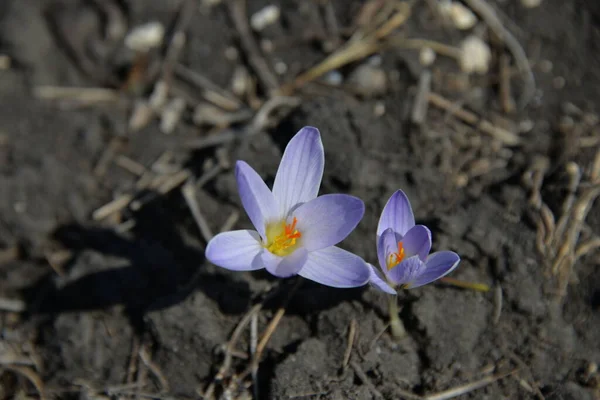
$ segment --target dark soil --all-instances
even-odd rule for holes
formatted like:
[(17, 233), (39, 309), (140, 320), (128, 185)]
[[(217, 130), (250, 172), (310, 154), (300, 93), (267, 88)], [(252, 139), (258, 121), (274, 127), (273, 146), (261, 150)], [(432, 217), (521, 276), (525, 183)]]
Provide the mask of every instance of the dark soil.
[[(600, 125), (593, 118), (600, 110), (600, 7), (596, 1), (545, 0), (539, 8), (524, 9), (517, 0), (494, 2), (530, 57), (537, 83), (536, 96), (524, 111), (503, 115), (498, 98), (498, 70), (464, 81), (455, 63), (439, 56), (435, 64), (433, 89), (499, 124), (514, 128), (531, 121), (533, 128), (521, 134), (522, 145), (508, 148), (430, 106), (425, 124), (416, 127), (409, 120), (421, 68), (416, 51), (392, 49), (381, 54), (381, 68), (390, 79), (385, 92), (374, 97), (314, 84), (301, 91), (301, 105), (268, 129), (217, 148), (182, 150), (181, 144), (212, 133), (210, 128), (193, 126), (190, 106), (172, 134), (162, 134), (157, 118), (135, 133), (127, 129), (135, 99), (147, 98), (153, 87), (146, 82), (125, 83), (134, 60), (108, 35), (108, 26), (116, 21), (128, 29), (156, 19), (172, 30), (181, 2), (169, 0), (3, 0), (0, 5), (0, 53), (11, 57), (11, 68), (0, 69), (0, 298), (24, 300), (24, 312), (0, 311), (0, 398), (38, 395), (42, 385), (46, 398), (123, 398), (138, 395), (153, 398), (199, 398), (213, 381), (223, 361), (225, 346), (237, 324), (254, 304), (265, 303), (258, 316), (259, 333), (288, 299), (287, 310), (268, 345), (257, 373), (259, 399), (372, 399), (404, 399), (407, 392), (425, 396), (491, 376), (517, 371), (458, 398), (483, 399), (600, 399), (600, 377), (592, 368), (600, 362), (600, 273), (598, 252), (591, 252), (574, 264), (566, 297), (556, 297), (557, 278), (548, 272), (548, 259), (536, 249), (536, 221), (522, 177), (538, 155), (551, 160), (541, 195), (558, 219), (563, 199), (569, 193), (565, 168), (572, 161), (588, 173), (597, 147), (578, 145), (578, 137), (600, 137)], [(221, 159), (247, 161), (271, 184), (284, 146), (296, 131), (307, 124), (320, 128), (327, 156), (322, 193), (341, 192), (359, 196), (366, 202), (366, 217), (342, 246), (375, 262), (375, 229), (381, 209), (394, 190), (402, 188), (411, 200), (418, 221), (431, 227), (435, 249), (452, 249), (463, 257), (452, 278), (491, 285), (491, 292), (479, 292), (439, 283), (400, 294), (401, 316), (409, 336), (397, 343), (385, 329), (389, 298), (369, 287), (342, 291), (304, 281), (290, 299), (286, 298), (296, 280), (278, 281), (264, 272), (234, 273), (208, 264), (203, 257), (205, 242), (179, 189), (158, 195), (146, 191), (136, 196), (151, 196), (140, 209), (130, 206), (99, 222), (91, 213), (121, 194), (132, 193), (139, 178), (118, 165), (117, 156), (125, 156), (148, 168), (167, 150), (173, 150), (172, 165), (184, 165), (198, 178)], [(237, 65), (249, 62), (225, 3), (210, 8), (195, 6), (179, 62), (226, 89)], [(286, 82), (326, 57), (320, 45), (324, 29), (316, 1), (280, 0), (282, 18), (259, 34), (274, 46), (266, 61), (288, 65), (279, 82)], [(195, 192), (211, 231), (218, 232), (233, 211), (242, 210), (236, 229), (251, 226), (240, 205), (232, 170), (226, 169)], [(35, 88), (42, 86), (118, 88), (123, 99), (84, 107), (35, 97)], [(404, 28), (408, 36), (458, 44), (465, 34), (450, 28), (441, 28), (426, 2), (418, 2)], [(332, 3), (340, 27), (351, 26), (362, 2), (337, 0)], [(478, 158), (505, 163), (459, 185), (456, 177)], [(588, 214), (586, 235), (600, 235), (600, 202)], [(565, 133), (560, 124), (566, 101), (583, 111), (570, 118), (575, 127)], [(342, 366), (352, 320), (358, 324), (351, 365)], [(235, 356), (230, 373), (244, 371), (249, 361)], [(248, 1), (249, 16), (269, 3), (265, 0)], [(200, 99), (199, 90), (179, 82), (190, 99)], [(245, 332), (236, 348), (244, 354), (250, 338)], [(515, 75), (512, 91), (519, 97), (522, 83)], [(228, 378), (215, 385), (218, 396), (230, 382)], [(252, 389), (223, 398), (249, 398)], [(226, 55), (232, 47), (239, 50), (237, 61)], [(498, 289), (502, 292), (502, 310), (498, 315)], [(346, 77), (357, 63), (341, 69)], [(265, 97), (266, 89), (259, 85), (258, 96)]]

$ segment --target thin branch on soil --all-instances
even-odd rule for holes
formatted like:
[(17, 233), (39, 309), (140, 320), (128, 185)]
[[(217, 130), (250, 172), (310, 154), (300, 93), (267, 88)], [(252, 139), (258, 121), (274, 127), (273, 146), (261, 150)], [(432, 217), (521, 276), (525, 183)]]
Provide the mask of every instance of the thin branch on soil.
[(474, 282), (470, 282), (464, 281), (449, 277), (440, 278), (440, 282), (450, 285), (466, 289), (474, 290), (475, 291), (486, 292), (490, 291), (489, 285), (482, 283)]
[(369, 390), (375, 398), (382, 400), (385, 398), (382, 394), (375, 386), (370, 380), (359, 364), (355, 361), (350, 361), (350, 365), (353, 369), (357, 377), (367, 386)]
[(174, 68), (174, 72), (180, 79), (184, 80), (193, 85), (198, 89), (200, 89), (201, 96), (207, 101), (214, 104), (223, 109), (229, 111), (235, 111), (241, 109), (243, 105), (234, 95), (223, 89), (198, 72), (190, 69), (181, 64), (176, 64)]
[(237, 210), (233, 210), (227, 219), (223, 224), (220, 229), (219, 232), (225, 232), (231, 230), (235, 225), (238, 221), (240, 217), (240, 212)]
[(388, 38), (385, 44), (385, 48), (391, 48), (410, 49), (419, 50), (425, 48), (430, 48), (437, 54), (451, 58), (458, 61), (462, 58), (462, 51), (458, 48), (439, 42), (433, 40), (416, 38), (406, 38), (399, 35)]
[(231, 18), (238, 33), (241, 45), (245, 53), (250, 64), (264, 89), (268, 92), (273, 91), (279, 87), (277, 76), (272, 71), (270, 66), (262, 55), (259, 47), (249, 26), (246, 7), (246, 0), (234, 0), (229, 3), (229, 10)]
[(534, 76), (526, 54), (519, 42), (512, 34), (502, 23), (496, 14), (495, 10), (483, 0), (464, 0), (476, 13), (480, 15), (497, 37), (504, 42), (506, 46), (513, 56), (517, 66), (522, 75), (525, 84), (519, 102), (519, 108), (524, 109), (532, 99), (535, 93), (536, 84)]
[(197, 150), (226, 144), (238, 140), (242, 140), (264, 131), (270, 125), (278, 121), (279, 118), (271, 116), (277, 109), (286, 107), (288, 112), (300, 105), (301, 101), (298, 97), (275, 96), (265, 102), (261, 108), (255, 115), (250, 123), (243, 128), (239, 129), (228, 128), (217, 133), (204, 138), (189, 140), (178, 145), (184, 148)]
[(483, 387), (495, 382), (501, 379), (511, 375), (519, 371), (519, 369), (516, 369), (509, 372), (486, 377), (476, 381), (447, 390), (433, 394), (429, 395), (423, 397), (424, 400), (447, 400), (461, 395), (466, 394)]
[(539, 400), (545, 400), (545, 398), (541, 391), (539, 387), (536, 383), (532, 372), (530, 367), (519, 357), (512, 351), (508, 351), (508, 357), (518, 365), (522, 370), (526, 371), (529, 376), (530, 384), (533, 393), (535, 393)]
[[(258, 342), (258, 314), (253, 314), (251, 321), (250, 338), (250, 354), (252, 358), (256, 357), (257, 348)], [(258, 363), (253, 369), (251, 375), (252, 379), (253, 393), (255, 399), (259, 399), (258, 374)]]
[(383, 45), (382, 40), (388, 36), (396, 29), (404, 24), (408, 19), (411, 14), (412, 8), (412, 2), (405, 2), (390, 2), (388, 7), (385, 7), (375, 16), (379, 18), (369, 19), (376, 22), (362, 27), (343, 45), (327, 57), (321, 62), (298, 76), (293, 81), (282, 86), (278, 91), (283, 94), (290, 94), (310, 82), (322, 76), (328, 72), (364, 58), (382, 49)]
[(46, 398), (44, 385), (42, 380), (38, 374), (31, 368), (26, 366), (8, 365), (1, 365), (0, 370), (5, 369), (22, 376), (26, 378), (35, 388), (39, 394), (40, 400), (45, 400)]
[(34, 88), (33, 94), (36, 97), (43, 100), (67, 100), (75, 102), (81, 105), (94, 105), (102, 103), (113, 103), (122, 99), (118, 91), (112, 89), (102, 88), (65, 87), (53, 86), (39, 86)]
[[(136, 186), (137, 191), (142, 191), (147, 189), (152, 191), (141, 198), (136, 198), (137, 194), (127, 193), (120, 196), (96, 210), (92, 214), (92, 218), (97, 221), (104, 219), (115, 213), (119, 212), (129, 206), (133, 211), (138, 210), (157, 196), (166, 194), (180, 186), (192, 176), (191, 171), (185, 169), (181, 169), (176, 172), (171, 174), (154, 176), (149, 179), (144, 179), (149, 175), (143, 175)], [(202, 175), (195, 185), (198, 189), (217, 176), (224, 168), (218, 163), (215, 167)]]
[(196, 189), (194, 184), (190, 178), (183, 186), (181, 190), (182, 194), (203, 237), (207, 244), (213, 236), (214, 236), (209, 226), (207, 221), (202, 212), (199, 204), (196, 197), (195, 191)]
[(430, 70), (423, 70), (419, 78), (417, 93), (415, 97), (414, 103), (411, 116), (411, 121), (417, 125), (421, 125), (425, 121), (428, 109), (429, 104), (428, 99), (429, 94), (431, 91), (431, 85), (432, 75)]
[(252, 320), (253, 316), (258, 314), (258, 313), (262, 308), (262, 304), (256, 304), (248, 311), (240, 321), (234, 330), (230, 339), (225, 348), (225, 353), (223, 361), (219, 370), (203, 395), (203, 397), (209, 399), (213, 396), (217, 382), (221, 382), (225, 377), (229, 376), (229, 371), (231, 368), (233, 357), (238, 340), (239, 341), (244, 330)]
[(173, 77), (173, 70), (184, 46), (186, 40), (185, 31), (192, 20), (195, 14), (194, 12), (197, 5), (195, 0), (183, 0), (180, 5), (172, 34), (171, 39), (164, 53), (165, 54), (162, 66), (162, 80), (169, 85)]
[(139, 354), (141, 360), (144, 364), (152, 373), (158, 381), (159, 384), (162, 391), (168, 391), (169, 387), (168, 381), (158, 365), (152, 361), (151, 353), (149, 353), (147, 344), (143, 344), (140, 349)]
[(125, 384), (131, 384), (133, 381), (137, 370), (137, 366), (139, 357), (140, 341), (138, 335), (133, 335), (132, 342), (132, 349), (128, 365)]
[(500, 101), (503, 111), (508, 114), (514, 112), (515, 108), (515, 103), (512, 96), (511, 83), (511, 77), (509, 56), (503, 52), (499, 59), (499, 89)]
[(471, 125), (475, 126), (483, 132), (486, 133), (499, 140), (508, 146), (515, 146), (521, 144), (521, 138), (515, 134), (503, 128), (495, 126), (489, 121), (479, 117), (477, 115), (458, 106), (451, 101), (438, 94), (431, 92), (428, 97), (429, 102), (435, 106), (440, 108), (463, 121)]
[(118, 155), (115, 159), (115, 164), (136, 176), (140, 177), (145, 174), (147, 170), (144, 165), (141, 164), (124, 155)]
[(389, 328), (390, 324), (391, 323), (387, 322), (382, 329), (378, 332), (376, 334), (370, 341), (366, 349), (366, 353), (368, 353), (373, 348), (376, 343), (387, 330)]
[(286, 298), (281, 306), (277, 311), (275, 315), (265, 329), (259, 341), (256, 352), (249, 367), (248, 367), (240, 374), (236, 378), (237, 381), (241, 381), (252, 372), (252, 369), (258, 367), (264, 351), (271, 337), (277, 328), (286, 311), (286, 307), (293, 296), (304, 281), (298, 277), (297, 281), (287, 294)]
[(353, 318), (350, 323), (348, 331), (348, 342), (346, 350), (345, 350), (341, 368), (343, 372), (345, 372), (349, 361), (351, 357), (352, 351), (356, 337), (357, 329), (357, 321)]
[(117, 153), (122, 146), (121, 140), (115, 137), (110, 140), (93, 169), (93, 173), (97, 178), (104, 177), (107, 171), (110, 164), (116, 156)]

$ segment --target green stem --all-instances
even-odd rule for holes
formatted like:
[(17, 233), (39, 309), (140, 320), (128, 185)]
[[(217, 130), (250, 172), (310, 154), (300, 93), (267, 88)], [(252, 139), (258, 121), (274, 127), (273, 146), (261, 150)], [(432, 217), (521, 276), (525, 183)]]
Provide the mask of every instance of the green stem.
[(399, 313), (398, 302), (397, 296), (391, 295), (389, 303), (390, 325), (391, 329), (392, 337), (398, 340), (404, 338), (406, 335), (406, 331), (402, 322), (399, 317)]

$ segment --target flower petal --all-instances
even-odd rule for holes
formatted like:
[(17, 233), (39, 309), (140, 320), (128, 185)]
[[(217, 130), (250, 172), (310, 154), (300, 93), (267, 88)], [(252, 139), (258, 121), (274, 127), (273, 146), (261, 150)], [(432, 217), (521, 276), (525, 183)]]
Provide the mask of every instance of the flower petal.
[(408, 198), (402, 190), (398, 190), (391, 196), (383, 210), (380, 218), (377, 230), (377, 236), (381, 235), (386, 229), (391, 228), (396, 232), (404, 236), (415, 224), (414, 215)]
[(365, 262), (359, 257), (347, 251), (337, 247), (333, 246), (309, 253), (308, 260), (299, 273), (303, 277), (328, 286), (339, 288), (346, 288), (363, 286), (369, 281), (370, 273), (369, 268)]
[(267, 223), (278, 219), (278, 207), (275, 198), (261, 177), (244, 161), (237, 161), (235, 171), (239, 194), (244, 208), (255, 228), (263, 239), (266, 239), (265, 231)]
[(357, 225), (363, 217), (365, 208), (363, 201), (353, 196), (341, 194), (330, 194), (321, 196), (301, 205), (293, 212), (293, 216), (297, 218), (297, 228), (302, 235), (301, 240), (302, 246), (306, 248), (309, 252), (332, 246), (343, 240)]
[(386, 281), (384, 276), (380, 270), (369, 263), (368, 266), (371, 268), (369, 281), (370, 285), (378, 289), (379, 290), (389, 294), (397, 295), (397, 291), (389, 285)]
[(303, 267), (306, 263), (308, 255), (307, 249), (299, 248), (287, 257), (280, 257), (267, 251), (262, 252), (262, 260), (267, 271), (273, 275), (283, 279), (297, 274)]
[(425, 264), (425, 268), (419, 276), (411, 282), (409, 287), (412, 288), (419, 287), (434, 281), (446, 275), (454, 270), (458, 265), (460, 261), (460, 257), (455, 253), (451, 251), (440, 251), (429, 255)]
[(311, 127), (304, 127), (291, 139), (285, 150), (274, 181), (273, 193), (280, 207), (280, 217), (285, 218), (290, 211), (297, 205), (311, 200), (317, 197), (324, 169), (324, 150), (318, 129)]
[(400, 264), (387, 271), (387, 276), (390, 281), (397, 285), (408, 285), (412, 287), (414, 281), (425, 269), (425, 263), (422, 262), (417, 255), (404, 259)]
[(377, 251), (378, 259), (381, 269), (387, 274), (388, 269), (387, 267), (388, 255), (396, 252), (398, 248), (398, 242), (402, 239), (400, 235), (394, 232), (392, 228), (388, 228), (380, 235), (378, 240), (377, 247)]
[(425, 262), (431, 248), (431, 233), (429, 229), (423, 225), (416, 225), (410, 229), (402, 239), (403, 246), (405, 251), (405, 256), (409, 257), (414, 255), (418, 255), (421, 261)]
[(248, 230), (238, 230), (218, 234), (210, 240), (205, 251), (206, 258), (212, 263), (216, 265), (230, 270), (241, 271), (257, 270), (263, 268), (263, 264), (260, 255), (263, 249), (261, 245), (261, 239), (257, 232)]

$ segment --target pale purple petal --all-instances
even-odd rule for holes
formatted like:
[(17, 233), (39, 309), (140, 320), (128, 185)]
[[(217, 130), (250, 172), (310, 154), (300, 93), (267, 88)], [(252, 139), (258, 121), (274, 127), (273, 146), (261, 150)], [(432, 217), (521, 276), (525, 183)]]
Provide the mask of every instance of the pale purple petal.
[(412, 282), (409, 287), (412, 288), (422, 286), (438, 279), (453, 271), (458, 265), (460, 261), (460, 257), (455, 253), (451, 251), (440, 251), (429, 255), (426, 262), (424, 271), (417, 277)]
[(431, 248), (431, 233), (429, 229), (422, 225), (416, 225), (410, 229), (402, 239), (403, 246), (405, 251), (405, 257), (407, 258), (417, 254), (422, 261), (425, 262)]
[(302, 235), (301, 240), (302, 246), (311, 251), (322, 249), (336, 244), (343, 240), (357, 225), (363, 217), (365, 207), (363, 201), (355, 197), (342, 194), (331, 194), (318, 197), (300, 206), (293, 212), (293, 216), (297, 218), (297, 228)]
[(390, 281), (397, 285), (409, 285), (411, 288), (414, 281), (426, 268), (425, 264), (415, 255), (404, 260), (399, 264), (387, 272), (387, 276)]
[(265, 231), (266, 229), (266, 224), (277, 220), (279, 216), (278, 206), (273, 195), (261, 177), (244, 161), (237, 161), (235, 172), (240, 197), (244, 208), (255, 228), (263, 239), (266, 239)]
[(334, 246), (333, 246), (309, 253), (308, 260), (299, 273), (303, 277), (328, 286), (339, 288), (346, 288), (363, 286), (369, 281), (370, 273), (369, 268), (365, 262), (359, 257), (349, 252)]
[(303, 267), (306, 263), (308, 255), (307, 249), (299, 248), (291, 254), (284, 257), (280, 257), (267, 251), (262, 252), (262, 260), (267, 271), (273, 275), (283, 279), (297, 274)]
[(385, 278), (381, 271), (377, 268), (370, 264), (367, 265), (371, 268), (369, 281), (370, 285), (386, 293), (396, 295), (398, 292), (387, 283)]
[(218, 234), (210, 240), (205, 251), (205, 257), (212, 263), (216, 265), (230, 270), (241, 271), (257, 270), (263, 268), (260, 255), (263, 250), (260, 237), (257, 232), (248, 230), (238, 230)]
[(318, 129), (311, 127), (304, 127), (291, 139), (285, 150), (274, 181), (273, 193), (279, 205), (280, 217), (284, 218), (298, 204), (307, 202), (317, 197), (324, 169), (324, 150)]
[(404, 236), (415, 224), (414, 215), (408, 198), (402, 190), (398, 190), (391, 196), (383, 210), (380, 218), (377, 230), (377, 236), (381, 235), (386, 229), (391, 228), (396, 232)]
[(398, 252), (398, 243), (401, 239), (401, 236), (393, 231), (390, 227), (379, 236), (377, 247), (377, 251), (378, 259), (381, 269), (387, 274), (387, 267), (388, 255)]

